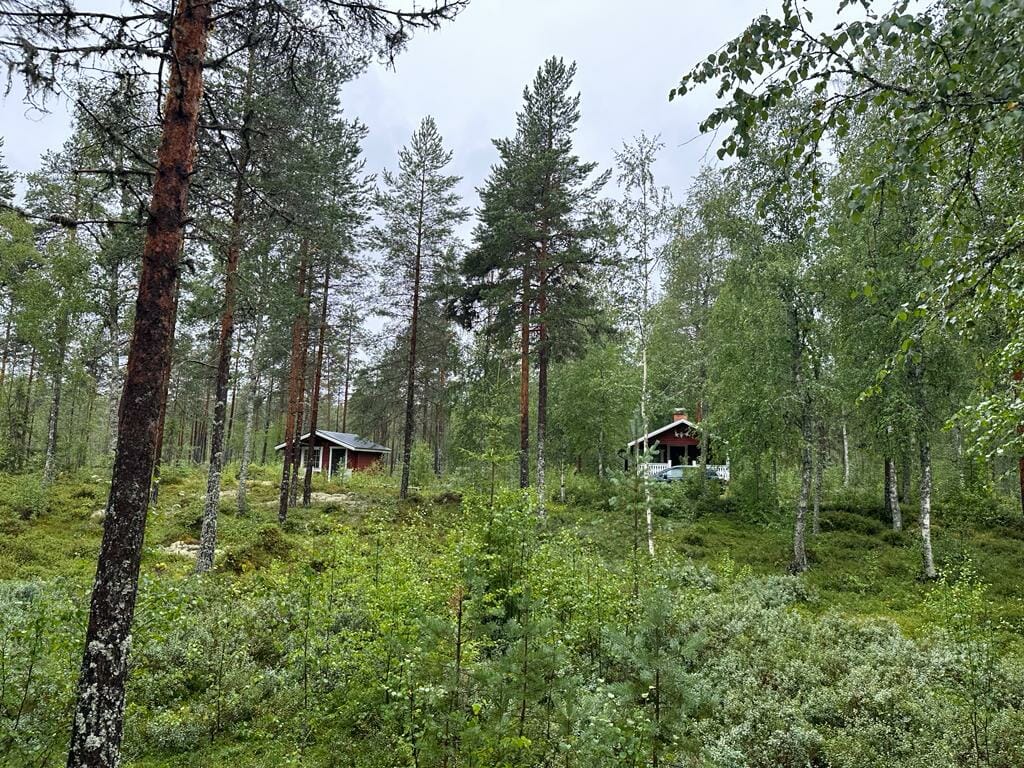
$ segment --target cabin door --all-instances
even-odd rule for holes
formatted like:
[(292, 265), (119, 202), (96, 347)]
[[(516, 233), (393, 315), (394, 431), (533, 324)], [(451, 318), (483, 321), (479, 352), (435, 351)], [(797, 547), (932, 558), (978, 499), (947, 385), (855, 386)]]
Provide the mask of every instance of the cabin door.
[(346, 467), (345, 454), (347, 449), (340, 447), (331, 447), (330, 452), (329, 477), (333, 477), (339, 470), (343, 471)]

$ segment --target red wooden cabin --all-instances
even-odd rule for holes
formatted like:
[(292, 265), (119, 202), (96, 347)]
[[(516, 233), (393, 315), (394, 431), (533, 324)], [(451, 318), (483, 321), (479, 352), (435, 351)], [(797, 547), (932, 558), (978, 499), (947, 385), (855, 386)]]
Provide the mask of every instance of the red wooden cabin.
[[(695, 464), (700, 462), (701, 444), (700, 432), (696, 424), (688, 420), (685, 410), (677, 409), (673, 414), (673, 421), (646, 434), (647, 448), (655, 448), (650, 463), (670, 466)], [(628, 457), (627, 462), (643, 450), (644, 436), (631, 441), (628, 445)], [(712, 459), (709, 440), (709, 454), (707, 464), (713, 464)]]
[[(342, 470), (362, 471), (373, 468), (389, 453), (391, 449), (351, 433), (346, 433), (318, 430), (311, 441), (309, 433), (302, 435), (299, 442), (301, 449), (301, 465), (304, 466), (310, 453), (314, 472), (326, 472), (329, 477)], [(274, 447), (276, 451), (282, 451), (286, 444), (282, 443)]]

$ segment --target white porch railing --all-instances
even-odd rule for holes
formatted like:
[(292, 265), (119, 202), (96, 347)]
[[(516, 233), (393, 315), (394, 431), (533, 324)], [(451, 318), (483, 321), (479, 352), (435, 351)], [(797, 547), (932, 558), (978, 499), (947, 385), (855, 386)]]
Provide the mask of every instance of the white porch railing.
[(652, 476), (655, 474), (672, 466), (670, 463), (655, 463), (642, 463), (637, 466), (638, 474), (645, 474), (648, 476)]
[[(637, 468), (638, 474), (645, 474), (648, 476), (652, 476), (660, 472), (673, 466), (672, 464), (651, 462), (651, 463), (640, 463)], [(706, 466), (709, 473), (714, 472), (719, 479), (728, 482), (730, 479), (730, 465), (712, 465), (710, 464)], [(684, 474), (687, 474), (699, 472), (700, 468), (699, 464), (674, 466), (684, 466)]]

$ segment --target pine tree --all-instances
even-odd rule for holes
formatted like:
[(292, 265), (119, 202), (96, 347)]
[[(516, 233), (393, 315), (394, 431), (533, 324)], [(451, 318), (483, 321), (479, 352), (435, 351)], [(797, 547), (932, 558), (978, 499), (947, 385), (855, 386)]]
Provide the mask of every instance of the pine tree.
[(424, 289), (434, 277), (436, 268), (453, 243), (455, 227), (469, 215), (461, 205), (455, 189), (461, 178), (443, 173), (453, 158), (451, 151), (445, 149), (435, 122), (430, 116), (423, 119), (408, 145), (400, 151), (398, 173), (384, 172), (384, 189), (378, 194), (377, 204), (383, 223), (373, 231), (372, 242), (385, 257), (382, 266), (387, 295), (398, 296), (410, 309), (405, 333), (407, 350), (400, 498), (406, 498), (409, 492), (410, 466), (415, 428), (415, 401), (417, 372), (420, 362), (419, 337)]
[[(536, 471), (540, 516), (545, 516), (545, 454), (549, 365), (553, 354), (569, 355), (579, 320), (589, 315), (589, 288), (585, 276), (598, 255), (598, 244), (610, 234), (597, 204), (597, 195), (610, 176), (607, 172), (593, 176), (597, 164), (582, 162), (573, 152), (573, 138), (580, 119), (580, 96), (570, 94), (577, 67), (553, 56), (540, 67), (531, 85), (524, 89), (522, 110), (517, 114), (517, 132), (514, 138), (494, 141), (500, 157), (481, 193), (480, 221), (475, 234), (476, 246), (462, 267), (470, 282), (469, 299), (474, 302), (489, 301), (517, 307), (520, 359), (520, 485), (529, 485), (530, 346), (536, 340), (537, 378)], [(508, 314), (499, 311), (494, 321), (509, 322)]]

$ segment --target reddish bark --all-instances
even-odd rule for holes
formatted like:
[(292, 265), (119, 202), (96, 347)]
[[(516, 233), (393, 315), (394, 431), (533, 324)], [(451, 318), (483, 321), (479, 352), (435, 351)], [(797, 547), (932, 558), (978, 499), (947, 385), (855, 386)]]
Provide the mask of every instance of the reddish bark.
[(173, 339), (175, 307), (174, 300), (194, 153), (205, 55), (213, 4), (207, 0), (180, 0), (175, 13), (171, 47), (174, 60), (164, 106), (162, 130), (140, 276), (133, 334), (129, 351), (110, 493), (92, 596), (67, 763), (70, 768), (116, 768), (122, 737), (130, 633), (138, 589), (138, 580), (162, 396)]
[[(283, 523), (287, 519), (287, 514), (292, 466), (298, 451), (296, 429), (296, 421), (301, 407), (302, 389), (301, 379), (302, 367), (302, 351), (304, 336), (304, 315), (298, 311), (292, 322), (290, 365), (288, 395), (288, 408), (286, 413), (284, 458), (280, 491), (278, 515), (279, 521)], [(304, 241), (301, 246), (296, 288), (296, 303), (301, 303), (304, 296), (306, 284), (306, 265), (308, 246)]]
[(519, 473), (520, 487), (526, 489), (529, 485), (529, 381), (530, 311), (529, 292), (530, 280), (528, 271), (524, 266), (522, 278), (521, 318), (520, 381), (520, 422)]
[[(330, 262), (325, 253), (324, 275), (317, 349), (314, 372), (314, 380), (311, 397), (310, 412), (310, 424), (309, 428), (311, 444), (315, 441), (317, 435), (321, 381), (324, 356), (325, 339), (327, 324), (327, 313), (330, 276)], [(311, 500), (313, 467), (311, 461), (306, 461), (303, 491), (303, 507), (309, 507)], [(330, 451), (324, 447), (321, 451), (321, 462), (327, 457), (329, 472), (329, 459)]]
[(414, 414), (415, 396), (415, 374), (417, 359), (418, 330), (424, 217), (424, 185), (421, 177), (421, 185), (416, 250), (414, 255), (412, 309), (409, 332), (409, 349), (408, 353), (403, 445), (402, 470), (399, 498), (407, 499), (410, 480), (412, 443), (415, 424)]

